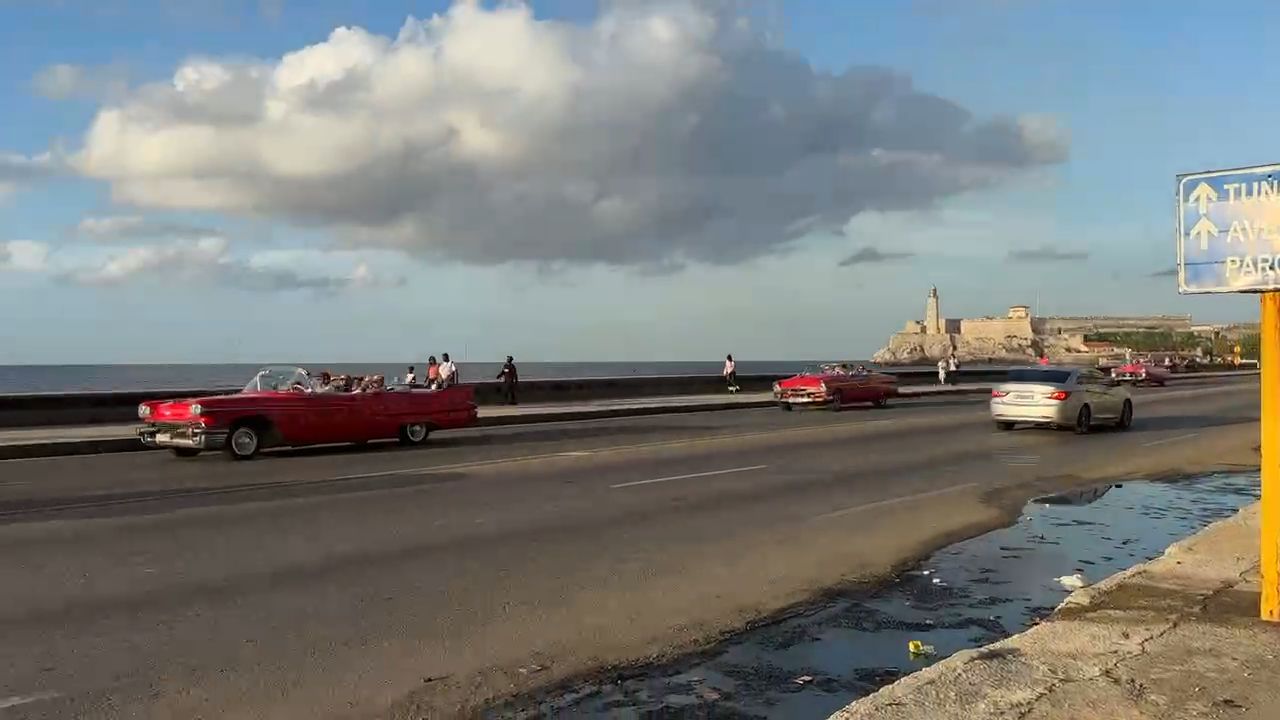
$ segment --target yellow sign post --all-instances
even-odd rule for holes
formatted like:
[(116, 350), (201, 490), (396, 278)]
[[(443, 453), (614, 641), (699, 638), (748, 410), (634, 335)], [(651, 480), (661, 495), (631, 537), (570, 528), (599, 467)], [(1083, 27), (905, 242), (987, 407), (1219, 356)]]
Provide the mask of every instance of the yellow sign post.
[[(1260, 618), (1280, 623), (1280, 255), (1274, 248), (1274, 239), (1280, 236), (1280, 164), (1178, 175), (1176, 226), (1179, 292), (1185, 294), (1220, 293), (1261, 293), (1260, 357), (1261, 393), (1260, 447), (1261, 457)], [(1235, 348), (1238, 363), (1240, 347)]]
[(1263, 620), (1280, 621), (1280, 291), (1272, 291), (1261, 294), (1260, 363), (1261, 385), (1261, 537), (1260, 554), (1261, 600), (1260, 615)]

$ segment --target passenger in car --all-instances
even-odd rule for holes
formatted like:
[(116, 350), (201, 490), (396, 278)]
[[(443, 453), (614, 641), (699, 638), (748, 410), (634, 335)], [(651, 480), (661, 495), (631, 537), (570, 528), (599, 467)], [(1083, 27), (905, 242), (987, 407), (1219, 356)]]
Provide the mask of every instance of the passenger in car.
[(438, 389), (440, 386), (440, 367), (436, 357), (433, 355), (428, 358), (427, 375), (427, 389)]

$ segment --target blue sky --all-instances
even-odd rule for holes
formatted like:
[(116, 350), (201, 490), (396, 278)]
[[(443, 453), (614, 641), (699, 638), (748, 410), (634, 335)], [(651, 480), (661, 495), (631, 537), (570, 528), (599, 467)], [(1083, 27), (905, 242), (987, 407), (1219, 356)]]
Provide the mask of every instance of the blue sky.
[[(543, 51), (564, 37), (546, 28), (600, 28), (597, 2), (535, 1), (536, 32), (468, 35), (466, 71), (424, 90), (411, 67), (378, 55), (380, 87), (405, 100), (368, 113), (364, 91), (335, 91), (321, 100), (338, 123), (315, 135), (262, 135), (224, 119), (244, 98), (216, 91), (179, 108), (172, 89), (177, 68), (202, 57), (197, 84), (228, 67), (277, 68), (286, 54), (329, 41), (336, 26), (361, 26), (354, 53), (378, 53), (407, 23), (450, 10), (445, 2), (66, 2), (0, 2), (0, 159), (0, 188), (0, 304), (4, 309), (0, 363), (307, 360), (392, 361), (465, 346), (473, 360), (512, 354), (527, 360), (746, 358), (865, 357), (907, 319), (919, 316), (928, 285), (937, 284), (948, 316), (980, 315), (1039, 300), (1042, 312), (1066, 314), (1186, 312), (1206, 321), (1253, 320), (1257, 300), (1246, 297), (1178, 297), (1173, 277), (1150, 277), (1174, 265), (1172, 190), (1176, 173), (1277, 161), (1269, 118), (1279, 107), (1275, 64), (1250, 59), (1280, 20), (1280, 6), (1262, 1), (1216, 6), (1145, 1), (910, 0), (888, 3), (779, 2), (753, 10), (754, 28), (769, 33), (777, 70), (792, 53), (823, 74), (874, 65), (909, 78), (915, 93), (894, 105), (898, 133), (884, 141), (911, 153), (932, 149), (938, 111), (912, 111), (942, 98), (972, 114), (974, 124), (1002, 117), (1041, 119), (1016, 131), (1017, 159), (951, 157), (941, 173), (924, 173), (888, 190), (872, 170), (845, 185), (830, 173), (866, 148), (844, 148), (822, 164), (738, 183), (759, 157), (786, 160), (790, 140), (722, 118), (688, 147), (664, 133), (688, 106), (700, 108), (725, 57), (697, 38), (671, 41), (671, 54), (620, 44), (565, 41), (565, 53)], [(429, 153), (397, 166), (381, 147), (366, 164), (343, 161), (390, 136), (407, 148), (425, 137), (416, 127), (447, 116), (464, 151), (436, 174)], [(762, 72), (735, 89), (786, 104), (808, 102)], [(130, 107), (133, 134), (86, 133), (116, 107)], [(790, 202), (822, 215), (820, 231), (782, 233), (809, 211), (777, 209)], [(569, 196), (594, 193), (589, 212), (545, 200), (552, 184)], [(839, 261), (866, 247), (908, 256), (842, 266)], [(198, 122), (206, 129), (164, 145), (154, 138)], [(637, 33), (660, 17), (690, 27), (697, 15), (653, 12)], [(633, 156), (596, 142), (624, 143), (646, 136)], [(1038, 261), (1010, 261), (1011, 251), (1047, 249)], [(426, 44), (464, 35), (464, 23), (455, 22)], [(310, 58), (303, 74), (328, 73), (325, 58)], [(373, 116), (373, 131), (345, 135), (348, 126)], [(1245, 52), (1216, 53), (1223, 37)]]

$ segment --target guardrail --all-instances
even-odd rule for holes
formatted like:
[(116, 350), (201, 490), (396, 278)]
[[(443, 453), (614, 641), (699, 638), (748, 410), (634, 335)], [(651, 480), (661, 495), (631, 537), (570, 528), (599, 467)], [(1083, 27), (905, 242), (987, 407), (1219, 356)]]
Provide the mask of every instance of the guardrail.
[[(145, 400), (191, 398), (238, 392), (239, 388), (188, 388), (178, 389), (59, 393), (0, 394), (0, 427), (38, 427), (130, 422), (136, 420), (136, 406)], [(523, 380), (519, 386), (519, 398), (522, 403), (564, 403), (594, 400), (714, 394), (726, 392), (722, 377), (709, 375)], [(1005, 377), (1008, 368), (962, 368), (955, 375), (956, 382), (973, 383), (998, 382)], [(738, 384), (744, 393), (770, 391), (772, 383), (786, 376), (781, 374), (738, 375)], [(474, 384), (477, 404), (496, 405), (502, 402), (501, 383), (489, 381)], [(936, 371), (909, 370), (893, 373), (902, 385), (918, 385), (936, 383)], [(1174, 374), (1173, 379), (1204, 378), (1225, 375), (1251, 375), (1257, 370), (1221, 373)]]

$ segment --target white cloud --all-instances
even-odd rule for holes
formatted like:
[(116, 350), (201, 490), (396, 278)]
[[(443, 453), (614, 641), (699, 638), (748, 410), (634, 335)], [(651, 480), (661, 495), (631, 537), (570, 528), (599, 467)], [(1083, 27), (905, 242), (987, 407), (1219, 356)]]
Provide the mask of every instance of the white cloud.
[(281, 218), (338, 230), (351, 244), (390, 247), (480, 264), (525, 260), (673, 266), (686, 259), (728, 264), (776, 250), (802, 232), (838, 231), (850, 217), (871, 210), (910, 210), (1065, 158), (1066, 138), (1052, 119), (1032, 116), (976, 121), (959, 104), (913, 89), (909, 78), (887, 69), (859, 67), (831, 76), (768, 44), (745, 24), (697, 0), (666, 0), (650, 3), (612, 3), (589, 25), (536, 20), (524, 5), (463, 3), (427, 21), (408, 20), (396, 39), (340, 27), (326, 40), (265, 63), (192, 58), (176, 70), (170, 83), (141, 87), (97, 113), (76, 163), (85, 174), (110, 181), (115, 199), (145, 207), (220, 211)]
[[(365, 261), (352, 263), (350, 272), (302, 272), (297, 269), (257, 258), (241, 259), (231, 255), (229, 242), (221, 236), (210, 236), (194, 240), (184, 240), (171, 243), (133, 246), (111, 254), (98, 263), (62, 273), (62, 279), (81, 285), (112, 286), (134, 281), (144, 281), (157, 284), (214, 284), (254, 291), (277, 291), (310, 290), (322, 292), (399, 286), (405, 282), (402, 278), (376, 274)], [(312, 252), (313, 256), (323, 257), (326, 253)]]
[(46, 179), (55, 176), (64, 170), (64, 165), (61, 159), (48, 152), (32, 156), (0, 152), (0, 189), (12, 190), (21, 185)]
[(55, 100), (78, 99), (105, 100), (119, 99), (127, 93), (129, 86), (127, 69), (119, 64), (91, 66), (61, 63), (47, 66), (38, 71), (32, 79), (32, 87), (36, 93), (46, 98)]
[(14, 240), (0, 243), (0, 271), (37, 272), (43, 271), (47, 265), (49, 250), (48, 245), (39, 242), (24, 240)]
[(75, 228), (75, 234), (79, 237), (101, 242), (132, 241), (157, 238), (188, 239), (204, 237), (215, 235), (216, 231), (208, 228), (184, 223), (153, 219), (138, 215), (114, 215), (112, 216), (93, 216), (82, 219)]

